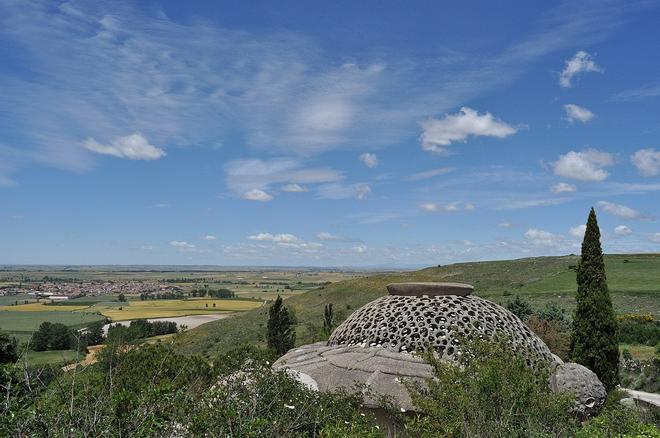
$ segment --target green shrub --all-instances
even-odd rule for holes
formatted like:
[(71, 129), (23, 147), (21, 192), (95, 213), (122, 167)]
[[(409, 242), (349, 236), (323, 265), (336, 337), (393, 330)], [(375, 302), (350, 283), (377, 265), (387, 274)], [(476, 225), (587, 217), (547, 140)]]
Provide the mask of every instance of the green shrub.
[(514, 299), (510, 300), (506, 303), (506, 307), (509, 311), (513, 313), (519, 318), (524, 321), (529, 316), (533, 313), (532, 307), (528, 300), (522, 298), (517, 294)]
[(618, 338), (620, 343), (633, 344), (641, 344), (650, 346), (654, 346), (660, 342), (660, 321), (656, 320), (625, 318), (619, 318), (619, 327)]
[(639, 410), (626, 407), (620, 404), (620, 400), (627, 396), (623, 393), (618, 391), (614, 391), (610, 393), (603, 409), (599, 415), (586, 422), (581, 429), (577, 431), (576, 438), (607, 438), (611, 437), (630, 438), (660, 437), (660, 430), (653, 424), (644, 422)]
[(568, 413), (573, 401), (572, 396), (565, 394), (554, 394), (549, 390), (546, 370), (535, 372), (527, 366), (525, 359), (518, 356), (502, 340), (494, 344), (482, 341), (472, 341), (466, 344), (458, 366), (429, 357), (434, 370), (434, 379), (428, 382), (428, 387), (411, 386), (411, 395), (421, 414), (412, 417), (407, 424), (411, 436), (434, 437), (518, 437), (541, 436), (568, 436), (577, 428), (577, 421)]

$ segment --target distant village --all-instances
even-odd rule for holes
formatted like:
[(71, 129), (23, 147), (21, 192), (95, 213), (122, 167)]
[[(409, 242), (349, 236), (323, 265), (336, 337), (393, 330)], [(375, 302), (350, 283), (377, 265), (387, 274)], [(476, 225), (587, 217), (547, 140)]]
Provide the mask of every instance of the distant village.
[(45, 298), (55, 301), (63, 301), (80, 296), (85, 295), (124, 294), (150, 294), (174, 292), (180, 290), (177, 286), (150, 281), (140, 281), (133, 280), (129, 281), (117, 281), (115, 282), (107, 281), (71, 282), (51, 281), (47, 281), (36, 283), (27, 283), (23, 285), (0, 288), (0, 296), (23, 295), (27, 294), (36, 298), (36, 299)]

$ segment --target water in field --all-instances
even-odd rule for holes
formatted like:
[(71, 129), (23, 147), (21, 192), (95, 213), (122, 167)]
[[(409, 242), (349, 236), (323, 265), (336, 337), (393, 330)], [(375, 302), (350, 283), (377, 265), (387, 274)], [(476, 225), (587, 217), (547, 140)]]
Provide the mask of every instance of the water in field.
[[(186, 326), (186, 330), (195, 328), (203, 324), (228, 317), (230, 314), (213, 313), (215, 314), (189, 315), (190, 316), (175, 317), (153, 318), (146, 320), (150, 322), (158, 321), (175, 322), (178, 327)], [(105, 335), (110, 325), (115, 324), (121, 324), (128, 327), (133, 320), (126, 320), (124, 321), (120, 321), (104, 325), (103, 330)]]

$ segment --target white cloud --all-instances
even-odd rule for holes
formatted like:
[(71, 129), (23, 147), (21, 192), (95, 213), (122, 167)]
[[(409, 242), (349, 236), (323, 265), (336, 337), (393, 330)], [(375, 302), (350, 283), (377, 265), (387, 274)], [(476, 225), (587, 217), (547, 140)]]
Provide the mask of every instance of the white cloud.
[(512, 228), (513, 226), (513, 224), (509, 222), (502, 222), (497, 225), (497, 226), (501, 228), (508, 229)]
[(551, 187), (551, 191), (556, 194), (563, 193), (568, 193), (575, 192), (577, 189), (575, 185), (567, 183), (561, 182)]
[(660, 174), (660, 151), (655, 151), (657, 150), (649, 148), (647, 149), (642, 149), (635, 152), (631, 157), (633, 163), (642, 175), (647, 176), (655, 176)]
[(174, 247), (184, 250), (187, 249), (192, 249), (196, 246), (185, 241), (170, 241), (169, 244)]
[(134, 160), (156, 160), (161, 158), (166, 155), (165, 151), (149, 143), (146, 137), (139, 133), (135, 133), (130, 135), (116, 138), (109, 144), (101, 144), (92, 138), (85, 140), (82, 144), (84, 148), (95, 153)]
[(660, 243), (660, 233), (654, 233), (650, 238), (649, 240), (654, 243)]
[[(266, 191), (274, 184), (285, 184), (283, 191), (298, 192), (306, 190), (301, 184), (327, 183), (342, 180), (344, 177), (343, 173), (329, 168), (322, 167), (318, 168), (310, 167), (305, 167), (301, 160), (294, 158), (276, 158), (271, 160), (251, 159), (236, 160), (228, 162), (225, 166), (227, 185), (234, 193), (243, 194), (252, 192), (255, 200), (270, 200), (274, 197)], [(268, 196), (263, 196), (264, 192)]]
[(568, 121), (572, 123), (576, 121), (587, 123), (597, 116), (591, 111), (583, 107), (573, 104), (565, 104), (564, 107)]
[(567, 88), (572, 86), (572, 82), (573, 77), (581, 73), (588, 72), (603, 72), (602, 68), (597, 65), (590, 54), (584, 51), (579, 51), (569, 60), (565, 61), (565, 68), (560, 74), (559, 79), (559, 83), (561, 87)]
[(604, 201), (597, 202), (597, 206), (601, 207), (604, 211), (618, 217), (625, 219), (636, 219), (641, 218), (641, 213), (627, 206)]
[(286, 233), (279, 234), (263, 233), (257, 233), (259, 234), (247, 236), (249, 240), (262, 241), (267, 241), (279, 243), (298, 243), (303, 241), (296, 236), (292, 234)]
[(525, 239), (535, 245), (549, 246), (553, 246), (557, 244), (563, 240), (563, 236), (554, 234), (540, 229), (531, 228), (526, 231), (524, 235)]
[(360, 161), (362, 161), (367, 167), (372, 168), (376, 167), (378, 164), (378, 159), (375, 153), (364, 153), (359, 156)]
[(602, 168), (614, 165), (614, 156), (609, 153), (599, 151), (595, 149), (588, 149), (581, 152), (572, 151), (560, 156), (557, 162), (552, 163), (553, 168), (556, 175), (568, 178), (584, 181), (599, 182), (604, 180), (610, 175)]
[(437, 168), (426, 171), (421, 172), (410, 175), (405, 178), (408, 181), (416, 181), (428, 179), (432, 178), (436, 176), (447, 174), (455, 170), (455, 167), (440, 167), (442, 168)]
[(367, 251), (367, 247), (364, 245), (359, 245), (352, 247), (351, 250), (357, 253), (364, 253)]
[(446, 212), (469, 211), (473, 211), (476, 207), (471, 203), (464, 203), (459, 201), (443, 204), (432, 202), (423, 203), (419, 205), (420, 209), (427, 212)]
[(328, 232), (319, 232), (316, 237), (320, 240), (322, 241), (339, 242), (354, 242), (359, 241), (358, 239), (354, 239), (340, 236), (334, 235)]
[(308, 190), (307, 188), (295, 183), (293, 184), (288, 184), (282, 187), (281, 190), (285, 192), (289, 192), (298, 193), (307, 192)]
[(242, 196), (243, 199), (252, 201), (267, 202), (272, 200), (273, 196), (260, 189), (253, 189), (244, 193)]
[(356, 187), (356, 198), (362, 200), (366, 199), (368, 196), (372, 191), (372, 190), (369, 184), (364, 183), (362, 184), (358, 184)]
[(582, 239), (584, 236), (586, 230), (586, 226), (587, 225), (584, 224), (573, 227), (572, 226), (569, 230), (569, 234), (574, 237), (577, 238)]
[(205, 235), (203, 238), (203, 240), (209, 241), (213, 241), (217, 240), (217, 237), (213, 235)]
[(365, 200), (372, 191), (371, 186), (367, 183), (360, 183), (347, 185), (335, 183), (333, 184), (324, 184), (319, 187), (318, 192), (319, 197), (323, 199), (342, 199), (355, 198), (361, 200)]
[(620, 236), (624, 236), (632, 234), (633, 232), (628, 226), (624, 225), (619, 225), (615, 227), (614, 232), (616, 235)]
[(442, 119), (430, 118), (421, 122), (423, 132), (420, 138), (424, 150), (439, 153), (443, 153), (447, 152), (446, 146), (456, 141), (464, 141), (470, 136), (482, 136), (502, 138), (515, 134), (517, 132), (517, 128), (496, 119), (492, 114), (487, 112), (481, 116), (476, 110), (466, 107), (462, 107), (457, 114), (446, 114)]

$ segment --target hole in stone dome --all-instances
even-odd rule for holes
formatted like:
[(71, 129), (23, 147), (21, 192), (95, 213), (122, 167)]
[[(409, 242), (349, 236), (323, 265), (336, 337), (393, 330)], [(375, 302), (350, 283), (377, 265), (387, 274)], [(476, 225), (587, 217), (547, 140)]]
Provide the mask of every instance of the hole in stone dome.
[(454, 354), (454, 350), (455, 351), (453, 347), (449, 347), (447, 350), (447, 354), (450, 356)]

